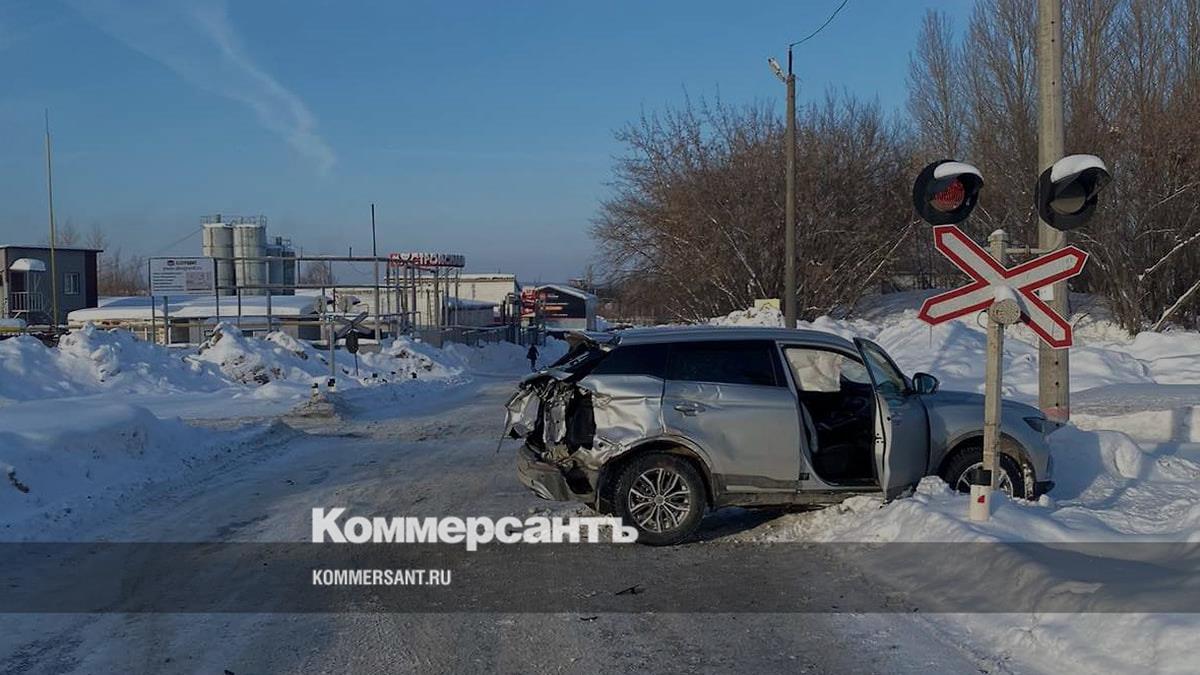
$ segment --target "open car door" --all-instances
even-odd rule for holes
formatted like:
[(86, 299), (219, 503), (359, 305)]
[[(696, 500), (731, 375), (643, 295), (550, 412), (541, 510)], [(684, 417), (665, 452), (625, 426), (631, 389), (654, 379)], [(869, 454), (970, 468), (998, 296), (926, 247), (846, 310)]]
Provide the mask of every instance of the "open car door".
[(876, 476), (880, 486), (888, 499), (896, 497), (909, 487), (919, 482), (926, 473), (929, 451), (928, 422), (926, 409), (919, 396), (915, 393), (902, 373), (882, 348), (870, 341), (856, 338), (854, 342), (862, 356), (874, 386), (877, 412), (875, 444)]

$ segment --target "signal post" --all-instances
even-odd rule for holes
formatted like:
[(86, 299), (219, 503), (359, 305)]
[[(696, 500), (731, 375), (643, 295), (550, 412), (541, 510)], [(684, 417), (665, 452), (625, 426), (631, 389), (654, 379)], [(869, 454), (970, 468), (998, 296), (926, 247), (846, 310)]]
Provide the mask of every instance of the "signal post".
[[(934, 225), (935, 247), (972, 279), (972, 283), (926, 300), (918, 317), (933, 325), (978, 312), (986, 312), (988, 319), (982, 468), (972, 479), (970, 516), (977, 520), (987, 520), (990, 514), (990, 493), (1000, 486), (999, 460), (1004, 326), (1020, 322), (1030, 327), (1048, 349), (1065, 350), (1073, 343), (1070, 323), (1044, 300), (1040, 293), (1081, 273), (1088, 255), (1072, 245), (1052, 251), (1032, 251), (1043, 255), (1010, 268), (1007, 264), (1008, 235), (1001, 229), (989, 236), (990, 254), (955, 225), (965, 221), (974, 207), (983, 184), (982, 174), (972, 165), (951, 160), (930, 163), (919, 175), (912, 190), (914, 207), (923, 220)], [(1072, 155), (1055, 162), (1040, 175), (1037, 188), (1039, 216), (1060, 231), (1084, 224), (1093, 212), (1098, 192), (1111, 181), (1106, 167), (1099, 158), (1089, 155)]]

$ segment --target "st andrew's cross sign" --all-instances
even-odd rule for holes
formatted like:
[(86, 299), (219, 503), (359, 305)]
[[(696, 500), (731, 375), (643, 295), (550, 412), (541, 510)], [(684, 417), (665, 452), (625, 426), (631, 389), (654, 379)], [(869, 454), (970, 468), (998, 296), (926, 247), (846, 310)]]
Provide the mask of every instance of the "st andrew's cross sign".
[(1087, 253), (1074, 246), (1068, 246), (1012, 267), (1005, 267), (955, 225), (934, 226), (935, 247), (973, 280), (971, 284), (927, 299), (921, 307), (919, 318), (933, 325), (986, 309), (1000, 296), (1010, 296), (1015, 292), (1021, 307), (1021, 322), (1026, 324), (1047, 344), (1057, 349), (1068, 348), (1072, 343), (1072, 328), (1065, 318), (1056, 312), (1037, 294), (1037, 290), (1080, 274), (1086, 262)]

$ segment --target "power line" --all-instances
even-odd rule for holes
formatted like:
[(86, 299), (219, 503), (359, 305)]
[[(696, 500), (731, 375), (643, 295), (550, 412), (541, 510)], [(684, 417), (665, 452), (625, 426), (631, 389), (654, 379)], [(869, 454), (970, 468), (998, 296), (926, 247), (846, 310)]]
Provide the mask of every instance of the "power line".
[(179, 244), (197, 234), (203, 230), (203, 226), (188, 233), (184, 236), (161, 248), (155, 251), (152, 255), (157, 255)]
[(789, 48), (799, 45), (813, 38), (828, 26), (846, 5), (849, 0), (843, 0), (840, 4), (823, 24), (810, 34), (798, 41), (788, 44)]

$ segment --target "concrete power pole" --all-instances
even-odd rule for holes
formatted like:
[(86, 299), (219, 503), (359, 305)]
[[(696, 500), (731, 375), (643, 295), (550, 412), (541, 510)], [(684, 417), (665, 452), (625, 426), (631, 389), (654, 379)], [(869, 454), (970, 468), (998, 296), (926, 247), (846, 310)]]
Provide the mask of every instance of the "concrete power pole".
[[(1062, 21), (1061, 0), (1039, 0), (1037, 4), (1038, 19), (1037, 36), (1039, 115), (1038, 137), (1039, 141), (1038, 170), (1039, 174), (1064, 155), (1064, 134), (1062, 80)], [(1039, 345), (1039, 406), (1049, 419), (1066, 422), (1069, 418), (1069, 350), (1055, 349), (1043, 342)], [(1050, 227), (1045, 221), (1038, 221), (1038, 248), (1046, 253), (1066, 246), (1066, 233)], [(1043, 297), (1053, 309), (1069, 321), (1070, 313), (1067, 281), (1060, 281), (1050, 286), (1050, 297)]]
[(786, 149), (786, 181), (785, 226), (785, 262), (784, 299), (783, 306), (785, 327), (795, 329), (797, 320), (796, 307), (796, 276), (795, 261), (796, 257), (795, 244), (796, 235), (795, 184), (796, 141), (796, 92), (792, 50), (790, 45), (788, 51), (788, 68), (786, 77), (787, 101), (787, 114), (785, 139)]

